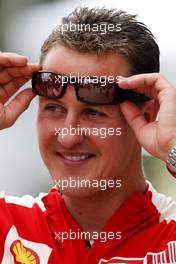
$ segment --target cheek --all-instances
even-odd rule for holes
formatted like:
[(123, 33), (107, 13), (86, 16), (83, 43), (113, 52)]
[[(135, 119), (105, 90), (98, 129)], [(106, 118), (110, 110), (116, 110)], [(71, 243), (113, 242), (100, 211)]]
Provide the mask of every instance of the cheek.
[(53, 143), (56, 139), (55, 132), (55, 127), (54, 123), (45, 119), (38, 117), (37, 123), (38, 133), (38, 139), (40, 151), (42, 156), (45, 156), (47, 152), (48, 151), (50, 150), (52, 146), (52, 141)]
[(97, 140), (97, 146), (100, 150), (102, 158), (102, 160), (107, 160), (107, 164), (108, 164), (113, 167), (119, 167), (119, 165), (123, 163), (125, 165), (128, 161), (129, 163), (128, 157), (130, 157), (134, 151), (135, 145), (136, 140), (133, 133), (132, 132), (128, 127), (128, 129), (122, 128), (121, 131), (121, 135), (110, 135), (105, 138), (106, 139), (101, 139)]

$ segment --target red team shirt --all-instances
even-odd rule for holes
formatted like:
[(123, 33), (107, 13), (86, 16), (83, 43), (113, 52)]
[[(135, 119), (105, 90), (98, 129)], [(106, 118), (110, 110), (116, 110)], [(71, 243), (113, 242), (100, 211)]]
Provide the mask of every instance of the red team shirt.
[(104, 242), (100, 239), (95, 239), (91, 248), (88, 252), (84, 239), (68, 239), (62, 240), (59, 234), (70, 231), (77, 233), (81, 228), (66, 208), (63, 198), (55, 188), (52, 188), (48, 194), (41, 193), (36, 199), (31, 196), (15, 197), (5, 196), (2, 192), (0, 198), (0, 263), (3, 264), (92, 264), (118, 263), (153, 264), (172, 264), (176, 263), (176, 202), (170, 198), (156, 192), (149, 182), (149, 187), (145, 194), (135, 193), (119, 208), (116, 211), (112, 217), (106, 224), (102, 231), (107, 233), (110, 232), (116, 234), (121, 231), (121, 237), (109, 238)]

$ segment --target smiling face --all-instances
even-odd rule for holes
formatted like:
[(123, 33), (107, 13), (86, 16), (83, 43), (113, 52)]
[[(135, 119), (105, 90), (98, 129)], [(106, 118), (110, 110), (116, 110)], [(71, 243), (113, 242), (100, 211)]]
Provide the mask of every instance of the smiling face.
[[(92, 106), (81, 102), (76, 99), (75, 91), (73, 85), (68, 85), (66, 90), (62, 98), (53, 100), (42, 97), (39, 98), (38, 123), (38, 132), (40, 152), (43, 160), (47, 167), (54, 181), (74, 179), (93, 180), (123, 179), (129, 170), (129, 167), (135, 158), (137, 146), (138, 146), (133, 133), (127, 124), (120, 110), (119, 105), (97, 106)], [(58, 46), (51, 49), (44, 60), (42, 70), (49, 71), (66, 75), (72, 74), (72, 76), (116, 76), (118, 75), (125, 76), (129, 75), (130, 70), (127, 62), (123, 56), (116, 54), (109, 54), (98, 57), (97, 55), (88, 53), (80, 53), (74, 50), (71, 50), (62, 46)], [(74, 135), (69, 134), (64, 136), (59, 134), (55, 135), (56, 129), (69, 129), (70, 127), (75, 128), (86, 128), (91, 129), (102, 131), (98, 135), (86, 133), (81, 133)], [(68, 195), (87, 196), (100, 191), (100, 188), (76, 188), (68, 187), (61, 191)], [(104, 136), (104, 130), (108, 131), (111, 127), (111, 135)], [(121, 130), (121, 135), (116, 135), (119, 127)], [(114, 136), (112, 132), (115, 131)]]

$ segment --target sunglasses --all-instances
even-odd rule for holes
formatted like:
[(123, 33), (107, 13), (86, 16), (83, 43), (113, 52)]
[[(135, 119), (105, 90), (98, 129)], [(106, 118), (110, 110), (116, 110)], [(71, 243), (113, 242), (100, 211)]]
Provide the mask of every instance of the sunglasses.
[(150, 100), (150, 98), (142, 94), (138, 94), (131, 90), (124, 90), (119, 87), (117, 83), (113, 82), (114, 83), (108, 82), (105, 83), (106, 79), (103, 80), (102, 78), (88, 76), (84, 77), (76, 77), (74, 76), (70, 77), (59, 74), (53, 72), (43, 71), (33, 72), (32, 79), (32, 89), (35, 94), (51, 99), (61, 98), (64, 94), (68, 85), (69, 84), (73, 85), (76, 93), (77, 100), (81, 101), (81, 102), (93, 105), (109, 105), (122, 103), (123, 101), (128, 100), (132, 101), (137, 104), (137, 103), (141, 103)]

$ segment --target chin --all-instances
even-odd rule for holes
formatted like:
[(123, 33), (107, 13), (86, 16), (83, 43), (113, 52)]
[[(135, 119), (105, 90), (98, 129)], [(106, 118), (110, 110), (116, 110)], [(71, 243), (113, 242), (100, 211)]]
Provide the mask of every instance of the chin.
[[(74, 197), (88, 197), (93, 196), (101, 191), (101, 190), (100, 186), (93, 187), (91, 184), (92, 180), (95, 180), (91, 177), (94, 177), (88, 173), (87, 175), (82, 175), (80, 172), (80, 175), (74, 173), (70, 174), (67, 174), (67, 173), (55, 168), (55, 170), (50, 170), (50, 174), (52, 177), (52, 179), (60, 193), (61, 193), (67, 196)], [(58, 172), (59, 170), (59, 174)]]

